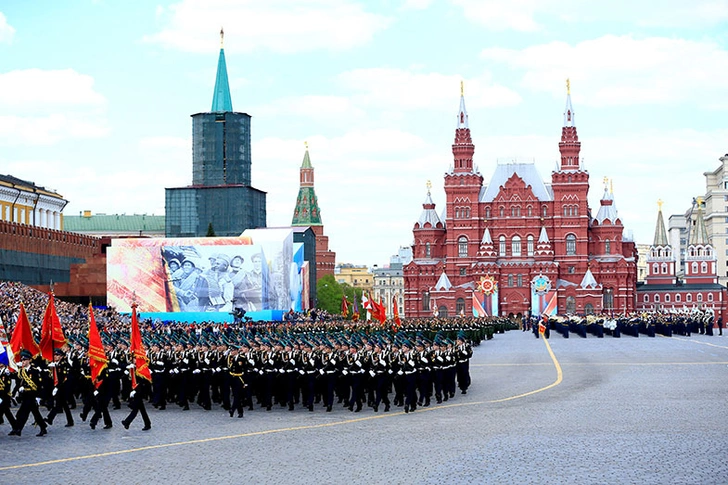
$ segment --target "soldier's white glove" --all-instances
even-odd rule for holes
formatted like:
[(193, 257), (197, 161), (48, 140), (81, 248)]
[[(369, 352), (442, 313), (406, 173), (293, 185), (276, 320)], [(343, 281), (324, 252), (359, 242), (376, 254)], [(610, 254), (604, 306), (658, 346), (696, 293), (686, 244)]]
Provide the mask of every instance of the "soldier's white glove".
[(320, 368), (319, 372), (322, 376), (324, 374), (324, 370), (322, 368), (321, 370)]
[(362, 363), (361, 362), (357, 360), (355, 363), (358, 365), (356, 366), (362, 367)]
[(342, 373), (344, 375), (348, 375), (348, 371), (347, 370), (343, 370)]
[(259, 370), (258, 373), (261, 375), (264, 373), (263, 370)]
[(190, 361), (186, 358), (182, 360), (184, 361), (183, 362), (186, 364), (190, 363), (188, 362)]
[(94, 396), (98, 396), (99, 395), (99, 391), (97, 390), (95, 390), (93, 394)]
[(370, 370), (369, 373), (373, 378), (375, 376), (375, 372), (372, 370)]
[(130, 398), (133, 398), (135, 396), (136, 392), (135, 390), (132, 390), (129, 395)]
[(208, 365), (210, 364), (210, 360), (207, 358), (203, 360), (205, 361), (204, 362)]
[(302, 376), (303, 375), (306, 373), (302, 370), (299, 370), (299, 372)]
[(40, 405), (41, 399), (40, 397), (37, 397), (35, 398), (37, 405)]
[(112, 357), (111, 361), (113, 364), (117, 364), (118, 366), (119, 362), (117, 359), (113, 358)]
[(221, 372), (222, 369), (219, 367), (218, 367), (214, 370), (217, 372)]
[(253, 359), (248, 359), (248, 363), (251, 365), (254, 365), (255, 363)]
[(0, 406), (3, 402), (3, 400), (1, 397), (0, 400)]
[(56, 367), (56, 363), (54, 362), (50, 362), (49, 364), (48, 362), (48, 367), (52, 368), (55, 367)]
[(134, 364), (130, 364), (126, 366), (126, 369), (134, 369), (135, 367), (135, 365)]
[(56, 396), (58, 391), (58, 388), (56, 387), (54, 387), (52, 391), (52, 396)]
[(277, 370), (280, 372), (278, 373), (285, 373), (285, 371), (286, 370), (282, 369)]
[(18, 388), (18, 393), (23, 393), (24, 391), (24, 386), (23, 388), (22, 386)]
[(195, 369), (194, 371), (193, 369), (193, 374), (197, 374), (201, 373), (200, 369)]
[(125, 370), (124, 373), (124, 375), (129, 375), (129, 371), (127, 370)]
[(402, 372), (401, 370), (396, 373), (401, 376), (402, 374), (403, 376), (403, 370)]
[(164, 364), (164, 362), (162, 361), (156, 361), (156, 364), (160, 366), (163, 366)]

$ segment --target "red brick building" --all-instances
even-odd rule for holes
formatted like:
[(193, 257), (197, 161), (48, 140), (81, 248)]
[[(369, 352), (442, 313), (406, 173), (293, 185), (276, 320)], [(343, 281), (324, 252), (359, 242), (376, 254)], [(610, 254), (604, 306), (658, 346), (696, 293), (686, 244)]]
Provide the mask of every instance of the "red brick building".
[(583, 167), (571, 99), (568, 93), (559, 149), (560, 161), (549, 182), (543, 180), (532, 162), (498, 163), (488, 184), (473, 165), (474, 150), (464, 98), (461, 94), (453, 147), (453, 164), (443, 177), (446, 200), (444, 211), (439, 215), (428, 191), (419, 220), (414, 225), (413, 261), (405, 266), (405, 312), (408, 317), (437, 315), (446, 316), (478, 314), (479, 306), (475, 302), (491, 292), (493, 300), (484, 313), (517, 316), (532, 313), (599, 313), (603, 311), (623, 312), (635, 310), (636, 249), (633, 241), (623, 236), (624, 228), (615, 206), (612, 190), (606, 183), (597, 213), (593, 215), (588, 203), (589, 174)]

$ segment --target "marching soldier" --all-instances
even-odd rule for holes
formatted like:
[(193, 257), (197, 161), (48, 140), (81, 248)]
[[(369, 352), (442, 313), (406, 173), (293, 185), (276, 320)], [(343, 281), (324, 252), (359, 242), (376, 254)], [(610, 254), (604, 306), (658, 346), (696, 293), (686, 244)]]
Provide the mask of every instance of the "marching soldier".
[(25, 350), (21, 352), (21, 366), (18, 372), (18, 394), (20, 401), (20, 406), (16, 414), (15, 419), (16, 423), (13, 429), (9, 434), (11, 436), (20, 436), (30, 414), (32, 413), (36, 423), (40, 426), (40, 431), (36, 436), (40, 437), (47, 434), (47, 427), (38, 407), (39, 394), (41, 378), (39, 369), (31, 364), (31, 354)]
[(68, 376), (71, 368), (67, 358), (65, 358), (64, 352), (60, 349), (54, 349), (54, 361), (48, 364), (53, 376), (53, 386), (52, 395), (54, 402), (53, 407), (45, 420), (51, 426), (55, 418), (60, 412), (64, 412), (66, 419), (66, 423), (65, 427), (70, 427), (74, 426), (74, 421), (66, 398), (67, 394)]
[(2, 423), (3, 417), (6, 418), (11, 427), (11, 431), (16, 429), (16, 421), (10, 409), (11, 399), (10, 392), (13, 378), (8, 368), (2, 363), (0, 363), (0, 423)]

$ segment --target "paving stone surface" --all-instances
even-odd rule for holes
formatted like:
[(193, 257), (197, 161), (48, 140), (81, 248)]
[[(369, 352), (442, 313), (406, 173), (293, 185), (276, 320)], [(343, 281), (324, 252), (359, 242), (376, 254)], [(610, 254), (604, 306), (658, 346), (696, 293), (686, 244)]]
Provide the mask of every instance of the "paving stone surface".
[(164, 411), (149, 409), (154, 429), (144, 433), (139, 418), (127, 432), (120, 423), (127, 410), (112, 411), (113, 430), (92, 430), (77, 418), (76, 427), (66, 429), (61, 415), (45, 437), (38, 438), (28, 425), (22, 437), (7, 437), (8, 425), (0, 426), (0, 483), (85, 484), (185, 483), (322, 484), (431, 484), (454, 483), (513, 484), (728, 484), (728, 336), (657, 337), (587, 338), (553, 336), (548, 342), (562, 373), (562, 379), (544, 341), (514, 330), (476, 347), (471, 366), (472, 386), (467, 395), (458, 394), (454, 400), (405, 414), (397, 407), (387, 414), (366, 408), (358, 414), (339, 407), (332, 412), (282, 409), (246, 411), (244, 419), (230, 418), (222, 409), (183, 411), (173, 406)]

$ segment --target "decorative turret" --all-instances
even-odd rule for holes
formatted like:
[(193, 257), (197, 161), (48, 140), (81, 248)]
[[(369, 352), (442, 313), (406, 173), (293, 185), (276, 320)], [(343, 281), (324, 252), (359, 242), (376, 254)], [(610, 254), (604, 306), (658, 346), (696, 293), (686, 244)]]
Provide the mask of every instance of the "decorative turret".
[(223, 45), (224, 37), (224, 32), (221, 27), (220, 36), (220, 49), (217, 72), (211, 112), (216, 113), (229, 112), (233, 111), (227, 72)]
[(292, 226), (321, 226), (322, 222), (314, 187), (314, 170), (311, 164), (307, 143), (305, 143), (305, 152), (300, 170), (300, 186), (292, 221)]
[(604, 192), (600, 202), (600, 207), (595, 220), (595, 221), (602, 225), (607, 220), (612, 224), (616, 224), (619, 219), (617, 211), (614, 203), (613, 188), (610, 180), (606, 177), (604, 177)]
[(653, 247), (665, 247), (669, 245), (665, 228), (662, 211), (661, 209), (663, 204), (663, 200), (658, 200), (658, 216), (656, 224), (655, 233), (653, 243)]
[(465, 107), (463, 82), (461, 80), (461, 89), (460, 104), (458, 113), (454, 143), (452, 149), (454, 160), (454, 173), (473, 173), (473, 160), (474, 148), (468, 123), (468, 115)]
[(425, 200), (422, 206), (422, 211), (418, 221), (414, 224), (413, 233), (415, 244), (413, 248), (413, 258), (418, 259), (440, 259), (444, 257), (444, 245), (446, 232), (444, 222), (435, 210), (435, 204), (432, 200), (430, 192), (432, 185), (428, 179), (427, 184), (427, 192)]
[(483, 232), (483, 236), (481, 240), (480, 245), (478, 252), (478, 256), (489, 257), (495, 257), (497, 254), (494, 247), (494, 243), (489, 230), (487, 226)]
[(574, 112), (571, 101), (570, 94), (570, 81), (567, 79), (566, 83), (567, 87), (567, 96), (561, 140), (559, 144), (559, 150), (561, 154), (560, 166), (560, 170), (564, 171), (569, 170), (580, 170), (579, 158), (580, 150), (580, 144), (578, 137), (574, 120)]
[(423, 209), (418, 221), (415, 225), (415, 228), (425, 228), (429, 226), (433, 228), (438, 227), (442, 228), (443, 224), (435, 209), (435, 204), (432, 200), (431, 195), (431, 182), (427, 181), (427, 192), (425, 200), (422, 205)]
[(554, 253), (552, 247), (551, 242), (546, 231), (546, 227), (542, 225), (536, 247), (535, 253), (536, 257), (543, 257), (545, 256), (552, 257)]
[(673, 284), (677, 281), (675, 273), (676, 263), (672, 248), (668, 242), (662, 212), (662, 200), (658, 200), (658, 213), (653, 244), (650, 249), (646, 259), (646, 265), (647, 269), (646, 280), (647, 284)]
[(717, 258), (714, 250), (709, 240), (703, 214), (703, 201), (701, 197), (696, 200), (697, 208), (697, 212), (695, 224), (691, 231), (689, 244), (687, 250), (685, 261), (685, 282), (689, 284), (692, 283), (717, 283)]

